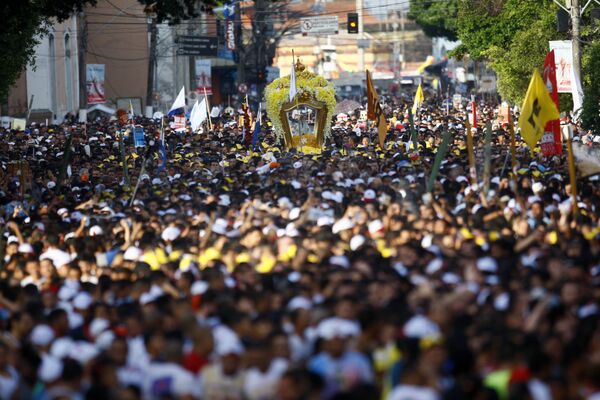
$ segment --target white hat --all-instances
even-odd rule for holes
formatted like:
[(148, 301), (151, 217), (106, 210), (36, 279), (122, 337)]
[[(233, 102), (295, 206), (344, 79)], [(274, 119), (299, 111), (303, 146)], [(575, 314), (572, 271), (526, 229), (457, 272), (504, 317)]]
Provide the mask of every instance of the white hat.
[(34, 327), (30, 334), (30, 340), (33, 345), (38, 346), (47, 346), (54, 340), (55, 336), (53, 331), (48, 325), (42, 324), (43, 325), (38, 325)]
[(222, 218), (217, 218), (219, 219), (216, 219), (212, 227), (212, 231), (217, 234), (224, 235), (226, 234), (227, 230), (228, 224), (226, 220)]
[(207, 282), (203, 281), (195, 281), (191, 286), (190, 291), (192, 295), (201, 295), (205, 293), (208, 289), (209, 286)]
[(353, 221), (350, 219), (346, 217), (344, 217), (336, 222), (333, 226), (331, 231), (335, 234), (337, 234), (342, 231), (346, 230), (351, 229), (355, 226)]
[(58, 379), (62, 374), (63, 366), (62, 361), (56, 358), (49, 355), (42, 355), (42, 361), (38, 369), (38, 375), (39, 379), (46, 383), (51, 383)]
[(297, 169), (301, 168), (303, 164), (302, 163), (301, 161), (297, 161), (293, 163), (293, 168)]
[(97, 339), (100, 334), (107, 330), (110, 326), (110, 322), (107, 320), (103, 318), (96, 318), (91, 321), (89, 328), (89, 331), (91, 335), (94, 339)]
[(93, 302), (93, 298), (92, 297), (89, 293), (85, 292), (81, 292), (75, 296), (72, 302), (74, 308), (77, 309), (82, 310), (86, 310), (91, 306)]
[(352, 251), (355, 251), (363, 245), (366, 241), (365, 237), (361, 235), (356, 235), (352, 237), (350, 241), (350, 247)]
[(329, 263), (332, 265), (338, 266), (342, 267), (346, 269), (350, 268), (350, 263), (347, 257), (343, 256), (333, 256), (329, 258)]
[(115, 335), (112, 331), (108, 330), (103, 332), (96, 338), (95, 342), (96, 346), (99, 350), (103, 351), (109, 348), (111, 345), (115, 337)]
[(317, 336), (326, 340), (330, 340), (337, 337), (344, 338), (354, 337), (360, 335), (360, 326), (354, 322), (349, 320), (337, 317), (333, 317), (325, 319), (319, 323), (316, 329)]
[(443, 260), (440, 258), (435, 258), (429, 262), (426, 267), (425, 271), (428, 275), (432, 275), (443, 267)]
[(227, 194), (221, 194), (219, 197), (218, 205), (227, 207), (228, 206), (231, 204), (230, 196)]
[(286, 309), (293, 311), (293, 310), (302, 309), (310, 310), (312, 308), (313, 304), (311, 300), (306, 298), (306, 297), (301, 296), (297, 296), (293, 298), (292, 298), (288, 304)]
[(374, 235), (383, 231), (384, 229), (384, 225), (382, 221), (378, 219), (371, 221), (368, 224), (368, 230), (370, 235)]
[(98, 225), (93, 225), (89, 230), (89, 235), (92, 236), (98, 236), (103, 234), (104, 232), (102, 228)]
[(164, 241), (173, 241), (177, 239), (180, 235), (181, 234), (181, 230), (177, 227), (169, 226), (162, 232), (161, 237)]
[(335, 220), (332, 217), (324, 215), (324, 216), (319, 217), (317, 221), (317, 226), (319, 226), (320, 227), (333, 225)]
[(403, 327), (404, 335), (409, 338), (421, 338), (429, 336), (436, 336), (440, 334), (440, 330), (438, 325), (434, 322), (425, 316), (421, 315), (416, 315), (409, 319)]
[(127, 248), (127, 249), (123, 255), (123, 259), (126, 261), (138, 261), (143, 255), (143, 251), (137, 247), (131, 246)]
[(289, 218), (290, 220), (294, 220), (298, 218), (300, 214), (301, 210), (299, 207), (295, 207), (291, 209), (289, 213)]
[(544, 189), (544, 185), (540, 182), (535, 182), (532, 186), (532, 190), (536, 195), (538, 194)]
[(496, 260), (490, 257), (482, 257), (484, 258), (479, 258), (476, 263), (478, 271), (479, 270), (485, 272), (489, 272), (493, 273), (497, 272), (498, 266)]
[(65, 337), (58, 337), (53, 343), (50, 349), (50, 355), (58, 359), (62, 359), (68, 357), (75, 342), (71, 338)]
[(62, 285), (58, 292), (58, 299), (61, 301), (65, 301), (63, 302), (69, 301), (74, 298), (77, 294), (77, 290), (74, 288), (68, 285)]
[(374, 190), (370, 189), (368, 189), (364, 192), (363, 199), (365, 201), (371, 201), (375, 199), (376, 198), (376, 194)]
[(34, 250), (30, 243), (24, 243), (20, 245), (19, 244), (18, 251), (20, 253), (30, 254), (34, 253)]
[(83, 341), (78, 341), (72, 345), (68, 356), (83, 365), (87, 364), (90, 360), (94, 359), (99, 353), (99, 351), (96, 346), (90, 343)]
[(18, 236), (10, 235), (7, 240), (7, 244), (17, 243), (18, 245), (19, 241)]

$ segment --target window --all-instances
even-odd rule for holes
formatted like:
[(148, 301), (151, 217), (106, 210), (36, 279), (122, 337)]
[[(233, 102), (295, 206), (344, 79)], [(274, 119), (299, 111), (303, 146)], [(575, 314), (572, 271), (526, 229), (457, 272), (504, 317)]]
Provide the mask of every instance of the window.
[(55, 39), (54, 34), (51, 33), (48, 38), (48, 44), (49, 50), (48, 54), (49, 72), (49, 84), (50, 106), (51, 110), (54, 115), (57, 113), (57, 105), (56, 82), (56, 58)]

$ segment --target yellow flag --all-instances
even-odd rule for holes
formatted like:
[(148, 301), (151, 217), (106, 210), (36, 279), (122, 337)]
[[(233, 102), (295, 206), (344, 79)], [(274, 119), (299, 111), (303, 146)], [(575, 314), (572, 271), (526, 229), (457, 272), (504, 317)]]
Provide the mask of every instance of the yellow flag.
[(417, 112), (419, 107), (420, 107), (424, 100), (424, 96), (421, 84), (419, 84), (418, 88), (415, 95), (414, 102), (412, 110), (412, 114), (415, 116)]
[(559, 113), (538, 71), (535, 70), (529, 85), (523, 104), (521, 114), (519, 118), (519, 126), (521, 129), (521, 135), (529, 147), (533, 150), (544, 133), (544, 128), (547, 122), (561, 118)]
[(367, 69), (366, 73), (367, 91), (368, 102), (367, 115), (367, 119), (377, 121), (378, 125), (378, 131), (379, 143), (382, 150), (384, 150), (384, 144), (387, 133), (387, 126), (386, 119), (380, 104), (378, 98), (370, 73)]

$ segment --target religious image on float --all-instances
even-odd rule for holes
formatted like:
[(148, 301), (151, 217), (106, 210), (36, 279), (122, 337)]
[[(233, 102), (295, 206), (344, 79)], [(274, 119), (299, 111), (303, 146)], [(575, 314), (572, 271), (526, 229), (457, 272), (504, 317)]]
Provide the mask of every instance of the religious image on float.
[[(287, 149), (295, 148), (304, 153), (320, 153), (326, 140), (331, 135), (331, 122), (336, 105), (335, 90), (334, 86), (324, 78), (307, 70), (304, 65), (297, 61), (294, 67), (294, 75), (292, 80), (289, 75), (278, 79), (267, 86), (265, 93), (267, 108), (267, 113), (273, 125), (276, 136), (283, 139)], [(295, 82), (295, 87), (290, 88), (290, 81)], [(289, 92), (295, 93), (292, 100)]]

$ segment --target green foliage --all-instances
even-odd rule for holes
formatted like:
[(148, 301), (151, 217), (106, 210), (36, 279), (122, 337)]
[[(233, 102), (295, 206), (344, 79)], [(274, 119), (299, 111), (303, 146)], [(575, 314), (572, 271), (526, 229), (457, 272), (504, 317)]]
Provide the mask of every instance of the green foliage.
[(427, 35), (431, 37), (444, 37), (450, 40), (456, 40), (456, 23), (458, 15), (458, 6), (459, 0), (452, 0), (432, 2), (431, 0), (410, 0), (410, 9), (408, 15), (409, 18), (414, 19)]
[(490, 61), (490, 66), (497, 74), (498, 91), (504, 99), (516, 104), (521, 104), (526, 92), (533, 70), (537, 69), (541, 73), (545, 56), (548, 52), (548, 40), (555, 32), (554, 20), (551, 14), (541, 15), (524, 28), (515, 26), (512, 29), (519, 29), (512, 39), (502, 37), (507, 42), (494, 44), (487, 49), (479, 45), (478, 54)]
[(39, 43), (39, 38), (46, 33), (51, 19), (61, 21), (67, 18), (74, 12), (79, 11), (87, 4), (95, 4), (97, 0), (31, 0), (27, 1), (17, 0), (3, 0), (0, 4), (0, 18), (3, 22), (0, 26), (0, 49), (2, 49), (0, 56), (0, 99), (6, 98), (9, 88), (13, 84), (27, 64), (32, 61), (35, 46)]
[(584, 48), (584, 54), (582, 62), (583, 67), (583, 83), (584, 97), (583, 110), (581, 116), (582, 123), (585, 128), (594, 130), (600, 133), (600, 80), (598, 75), (600, 74), (600, 42), (597, 41), (590, 44)]
[[(75, 13), (82, 11), (85, 6), (96, 6), (97, 0), (0, 0), (0, 7), (0, 36), (0, 99), (5, 99), (11, 87), (28, 64), (34, 64), (35, 47), (54, 21), (61, 21), (65, 20)], [(142, 4), (149, 7), (155, 12), (158, 22), (178, 23), (185, 19), (193, 18), (201, 12), (210, 12), (213, 5), (217, 5), (220, 0), (137, 0)]]

